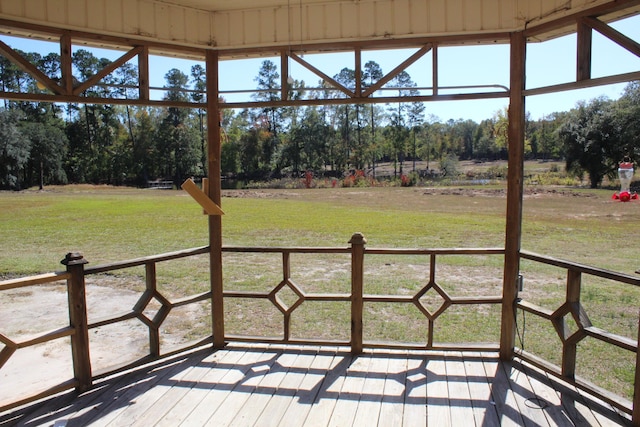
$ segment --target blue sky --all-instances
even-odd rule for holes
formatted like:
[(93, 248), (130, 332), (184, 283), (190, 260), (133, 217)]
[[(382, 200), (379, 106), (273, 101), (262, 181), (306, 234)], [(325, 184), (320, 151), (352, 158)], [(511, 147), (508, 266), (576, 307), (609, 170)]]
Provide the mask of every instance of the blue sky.
[[(479, 85), (509, 85), (509, 45), (441, 47), (438, 52), (440, 86)], [(575, 81), (575, 34), (542, 43), (527, 44), (527, 88)], [(581, 100), (588, 101), (601, 95), (616, 100), (621, 94), (626, 84), (619, 84), (529, 97), (526, 102), (526, 109), (534, 120), (554, 112), (570, 110)], [(597, 77), (640, 70), (640, 59), (593, 31), (592, 77)], [(498, 111), (507, 107), (507, 98), (493, 100), (434, 102), (426, 103), (426, 115), (444, 121), (451, 119), (469, 119), (479, 122), (494, 115)], [(255, 77), (265, 58), (223, 61), (220, 65), (220, 90), (248, 90), (256, 87)], [(329, 76), (335, 76), (343, 67), (354, 68), (354, 55), (350, 53), (305, 55), (304, 59)], [(164, 86), (164, 75), (172, 68), (177, 68), (188, 74), (191, 66), (197, 62), (163, 57), (152, 57), (150, 67), (152, 73), (150, 79), (151, 86), (160, 87)], [(362, 64), (370, 60), (375, 60), (386, 74), (412, 54), (416, 50), (398, 50), (394, 51), (363, 51)], [(431, 54), (429, 53), (407, 69), (417, 87), (429, 87), (432, 82)], [(10, 38), (2, 36), (2, 40), (11, 46), (26, 51), (35, 51), (45, 54), (52, 51), (58, 51), (58, 45), (25, 39)], [(640, 15), (610, 24), (615, 28), (635, 41), (640, 41)], [(304, 80), (307, 86), (317, 87), (319, 78), (291, 60), (290, 67), (292, 78)], [(96, 49), (94, 55), (115, 59), (120, 53)], [(234, 94), (224, 94), (229, 101), (249, 100), (248, 95)], [(280, 58), (271, 58), (278, 66)], [(159, 90), (154, 96), (162, 96)]]

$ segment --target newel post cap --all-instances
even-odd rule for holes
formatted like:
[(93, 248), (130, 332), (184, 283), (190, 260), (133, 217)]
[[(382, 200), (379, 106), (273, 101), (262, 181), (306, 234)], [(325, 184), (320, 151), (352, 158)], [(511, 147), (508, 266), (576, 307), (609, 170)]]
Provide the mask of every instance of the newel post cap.
[(68, 266), (77, 265), (87, 264), (89, 261), (86, 260), (80, 252), (70, 252), (66, 254), (65, 259), (61, 260), (61, 264)]
[(348, 243), (352, 244), (353, 245), (364, 245), (368, 242), (364, 236), (361, 232), (357, 232), (352, 235), (352, 236)]

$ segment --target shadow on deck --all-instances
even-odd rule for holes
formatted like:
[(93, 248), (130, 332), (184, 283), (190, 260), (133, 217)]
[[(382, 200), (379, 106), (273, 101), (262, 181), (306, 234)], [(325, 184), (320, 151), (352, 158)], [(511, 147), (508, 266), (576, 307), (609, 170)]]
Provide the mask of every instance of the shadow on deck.
[(0, 426), (103, 426), (107, 425), (166, 426), (234, 425), (239, 426), (473, 426), (523, 425), (536, 426), (590, 426), (631, 425), (628, 416), (527, 364), (518, 362), (502, 363), (494, 353), (373, 350), (353, 357), (348, 348), (330, 347), (263, 345), (232, 343), (222, 350), (211, 352), (209, 348), (184, 354), (95, 382), (91, 390), (79, 395), (72, 391), (0, 415)]

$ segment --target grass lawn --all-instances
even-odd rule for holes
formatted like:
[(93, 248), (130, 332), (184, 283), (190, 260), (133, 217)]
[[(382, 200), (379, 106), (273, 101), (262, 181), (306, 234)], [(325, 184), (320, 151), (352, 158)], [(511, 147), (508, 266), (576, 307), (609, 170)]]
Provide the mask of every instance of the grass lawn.
[[(364, 233), (368, 247), (441, 248), (503, 247), (506, 203), (505, 188), (499, 185), (473, 187), (348, 188), (280, 190), (237, 190), (223, 193), (223, 239), (224, 245), (345, 247), (354, 231)], [(123, 260), (209, 244), (207, 221), (200, 207), (183, 191), (145, 190), (89, 186), (68, 186), (40, 191), (0, 192), (0, 278), (61, 270), (60, 261), (68, 251), (81, 251), (92, 265)], [(635, 238), (635, 226), (640, 223), (640, 202), (623, 203), (611, 201), (611, 191), (527, 186), (525, 193), (522, 249), (633, 275), (640, 266), (640, 239)], [(583, 289), (583, 303), (594, 325), (636, 340), (640, 291), (628, 286), (586, 280)], [(452, 255), (438, 260), (438, 283), (451, 295), (501, 295), (502, 257), (458, 258)], [(370, 256), (366, 261), (365, 293), (413, 293), (428, 281), (428, 258)], [(496, 342), (499, 338), (499, 306), (480, 310), (463, 308), (449, 311), (438, 320), (437, 342)], [(578, 351), (586, 356), (578, 373), (627, 396), (632, 392), (634, 355), (604, 351), (599, 343), (585, 340)], [(245, 290), (276, 285), (283, 275), (279, 255), (227, 255), (224, 261), (225, 286)], [(342, 292), (349, 282), (349, 257), (294, 256), (291, 276), (314, 292)], [(413, 310), (382, 305), (367, 307), (366, 316), (383, 320), (365, 320), (367, 337), (423, 342), (426, 321)], [(565, 271), (525, 262), (521, 268), (525, 279), (524, 298), (553, 309), (564, 299)], [(176, 295), (206, 290), (208, 276), (206, 255), (161, 266), (158, 274), (160, 285)], [(346, 337), (349, 331), (348, 307), (323, 303), (312, 311), (301, 305), (300, 315), (292, 326), (304, 332)], [(552, 328), (528, 318), (519, 320), (521, 346), (559, 364), (558, 339)], [(263, 330), (279, 329), (280, 315), (271, 307), (228, 304), (229, 330), (245, 329), (250, 319), (235, 316), (241, 309), (263, 314)], [(139, 286), (120, 279), (112, 285), (134, 290)], [(134, 269), (121, 273), (136, 278), (142, 271)], [(602, 351), (607, 352), (608, 364), (600, 361)], [(333, 319), (332, 324), (322, 324), (326, 317)]]

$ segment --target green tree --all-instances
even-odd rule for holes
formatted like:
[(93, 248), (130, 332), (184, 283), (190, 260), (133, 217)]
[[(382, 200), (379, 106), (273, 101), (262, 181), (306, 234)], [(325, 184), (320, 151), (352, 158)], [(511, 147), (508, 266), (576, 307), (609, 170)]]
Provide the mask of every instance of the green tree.
[[(367, 149), (367, 158), (371, 160), (373, 178), (375, 178), (376, 174), (376, 166), (380, 153), (379, 145), (376, 130), (379, 125), (379, 119), (380, 115), (379, 110), (374, 104), (370, 104), (369, 109), (369, 120), (370, 128), (369, 143)], [(370, 88), (380, 80), (384, 75), (382, 69), (378, 63), (370, 60), (365, 63), (363, 70), (362, 82), (363, 88)]]
[(636, 162), (640, 161), (640, 81), (634, 81), (627, 85), (621, 97), (616, 103), (616, 114), (617, 128), (621, 130), (621, 148), (620, 146), (621, 155), (628, 155)]
[[(45, 184), (67, 184), (67, 178), (64, 168), (64, 160), (67, 150), (67, 139), (64, 129), (51, 123), (44, 123), (34, 121), (23, 124), (23, 133), (30, 141), (31, 148), (30, 153), (30, 172), (34, 172), (37, 177), (37, 184), (41, 190)], [(34, 180), (30, 179), (28, 184), (35, 184)]]
[(21, 190), (21, 183), (19, 179), (20, 171), (26, 164), (29, 159), (31, 144), (30, 140), (23, 134), (19, 126), (23, 113), (17, 110), (0, 110), (0, 188)]
[[(270, 170), (273, 157), (277, 150), (280, 143), (280, 134), (283, 123), (283, 110), (275, 107), (265, 107), (262, 111), (262, 117), (261, 121), (266, 125), (270, 137), (265, 139), (261, 138), (261, 156), (260, 163), (267, 166)], [(261, 101), (274, 101), (280, 99), (280, 76), (276, 64), (270, 60), (264, 60), (256, 78), (258, 92), (251, 96), (256, 100)]]
[[(163, 177), (171, 177), (176, 188), (179, 188), (184, 179), (192, 175), (199, 176), (203, 174), (201, 162), (201, 142), (197, 128), (189, 124), (190, 112), (189, 108), (169, 107), (158, 129), (158, 147), (156, 151), (156, 160), (160, 166), (160, 170)], [(168, 71), (165, 76), (166, 86), (165, 100), (177, 102), (189, 102), (188, 89), (189, 77), (181, 71), (175, 68)]]
[[(358, 111), (353, 104), (343, 104), (335, 107), (334, 127), (338, 134), (338, 144), (333, 149), (334, 162), (337, 170), (343, 170), (350, 167), (357, 168), (361, 168), (364, 163), (364, 157), (361, 149), (360, 151), (358, 138), (361, 127)], [(355, 70), (346, 67), (341, 69), (339, 73), (333, 76), (336, 81), (346, 87), (351, 89), (355, 89)], [(341, 92), (336, 92), (336, 96), (343, 98), (347, 96)]]
[(579, 103), (578, 108), (573, 110), (568, 120), (559, 130), (559, 136), (566, 148), (566, 169), (574, 174), (581, 175), (583, 171), (588, 173), (591, 188), (597, 188), (601, 183), (604, 177), (616, 170), (622, 149), (621, 132), (616, 126), (615, 113), (612, 102), (605, 98), (598, 98), (587, 103), (583, 102)]
[(441, 173), (443, 177), (454, 178), (459, 174), (459, 164), (458, 157), (453, 153), (449, 153), (443, 157), (440, 161), (440, 167)]
[[(394, 165), (394, 176), (397, 176), (399, 162), (399, 173), (403, 174), (403, 167), (409, 138), (410, 130), (407, 124), (410, 119), (408, 113), (411, 103), (398, 102), (396, 106), (389, 106), (388, 110), (390, 119), (391, 128), (389, 132), (389, 139), (391, 151), (391, 155)], [(389, 82), (389, 86), (398, 90), (398, 97), (404, 97), (416, 95), (420, 92), (413, 88), (417, 85), (412, 81), (408, 72), (402, 71)], [(423, 113), (419, 108), (414, 108), (414, 112), (412, 116), (414, 121)]]
[[(205, 97), (206, 89), (206, 70), (202, 65), (197, 64), (191, 67), (191, 79), (195, 91), (191, 93), (191, 100), (195, 102), (203, 102)], [(200, 141), (200, 145), (201, 157), (200, 161), (204, 176), (207, 175), (207, 156), (205, 124), (205, 113), (203, 108), (199, 107), (197, 110), (198, 126)]]

